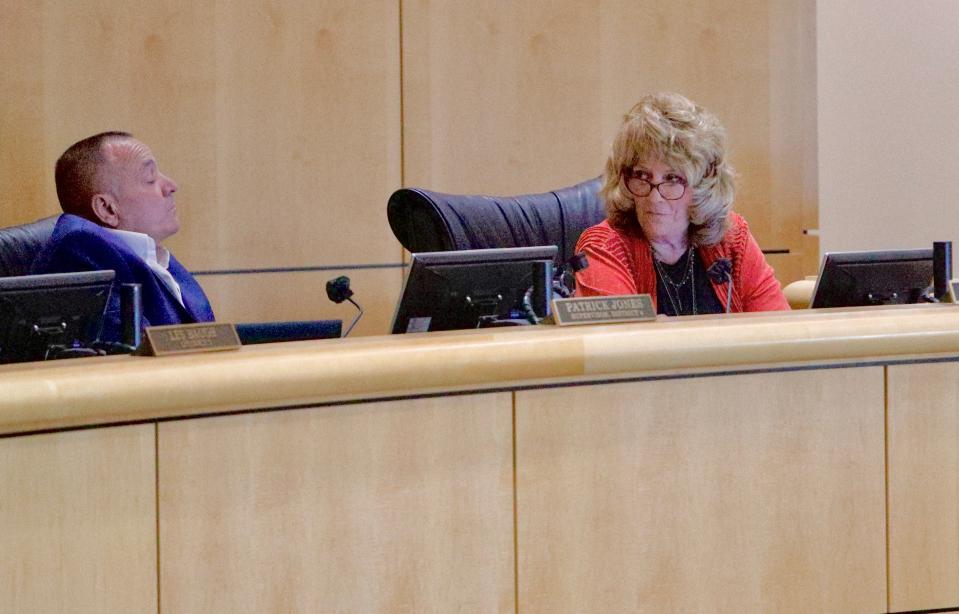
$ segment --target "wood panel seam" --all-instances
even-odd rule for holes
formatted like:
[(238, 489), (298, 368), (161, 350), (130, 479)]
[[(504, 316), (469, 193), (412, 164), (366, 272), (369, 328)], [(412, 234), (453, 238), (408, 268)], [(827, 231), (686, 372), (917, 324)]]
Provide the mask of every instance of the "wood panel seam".
[(192, 275), (199, 276), (240, 275), (257, 274), (277, 274), (311, 272), (358, 270), (407, 268), (408, 264), (404, 262), (364, 263), (296, 266), (226, 269), (217, 269), (192, 271)]
[(406, 187), (405, 149), (406, 151), (405, 134), (405, 114), (404, 57), (403, 51), (404, 43), (403, 16), (403, 0), (398, 0), (398, 43), (399, 49), (398, 53), (399, 99), (399, 112), (400, 116), (399, 135), (399, 145), (400, 185)]
[(161, 564), (160, 541), (160, 490), (159, 467), (159, 422), (153, 422), (154, 428), (154, 451), (155, 503), (156, 549), (156, 580), (157, 614), (162, 613), (161, 590)]
[(883, 405), (884, 417), (883, 424), (884, 442), (883, 446), (884, 464), (885, 529), (885, 556), (886, 578), (886, 591), (887, 611), (891, 611), (891, 603), (892, 599), (891, 590), (891, 564), (890, 541), (890, 488), (889, 465), (889, 366), (885, 365), (883, 369)]
[(512, 473), (513, 481), (512, 485), (513, 495), (513, 553), (514, 575), (514, 608), (515, 614), (519, 614), (519, 553), (518, 530), (518, 484), (517, 449), (517, 412), (516, 391), (511, 392), (512, 410)]

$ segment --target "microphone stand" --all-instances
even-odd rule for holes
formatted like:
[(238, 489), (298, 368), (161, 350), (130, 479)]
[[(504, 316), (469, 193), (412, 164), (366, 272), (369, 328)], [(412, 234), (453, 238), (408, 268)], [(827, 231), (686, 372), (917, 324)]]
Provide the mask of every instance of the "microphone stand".
[(358, 312), (343, 335), (341, 337), (347, 337), (353, 328), (363, 315), (364, 313), (362, 307), (351, 298), (346, 296), (346, 299), (355, 306), (358, 310)]

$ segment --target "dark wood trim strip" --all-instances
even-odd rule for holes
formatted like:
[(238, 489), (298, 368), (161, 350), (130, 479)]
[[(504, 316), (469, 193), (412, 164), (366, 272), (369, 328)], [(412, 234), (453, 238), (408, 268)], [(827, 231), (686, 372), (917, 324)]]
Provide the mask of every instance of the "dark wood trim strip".
[(408, 263), (394, 263), (354, 264), (330, 265), (321, 265), (293, 267), (258, 268), (236, 269), (223, 269), (192, 271), (193, 276), (231, 275), (252, 274), (264, 274), (310, 272), (334, 271), (376, 269), (399, 269), (408, 268)]

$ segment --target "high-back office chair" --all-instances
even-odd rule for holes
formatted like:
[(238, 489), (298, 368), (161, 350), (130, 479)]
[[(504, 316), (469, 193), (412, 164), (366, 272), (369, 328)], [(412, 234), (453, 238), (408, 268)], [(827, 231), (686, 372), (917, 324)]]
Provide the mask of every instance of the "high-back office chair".
[(49, 239), (51, 235), (59, 215), (54, 215), (34, 222), (0, 229), (0, 277), (20, 276), (29, 274), (32, 263), (36, 256)]
[(595, 178), (573, 186), (539, 194), (499, 197), (480, 195), (459, 195), (439, 193), (417, 188), (404, 188), (393, 193), (388, 202), (388, 217), (393, 233), (404, 247), (411, 252), (421, 252), (551, 245), (557, 245), (556, 266), (565, 263), (574, 255), (575, 244), (585, 229), (602, 221), (606, 216), (598, 194), (602, 179)]

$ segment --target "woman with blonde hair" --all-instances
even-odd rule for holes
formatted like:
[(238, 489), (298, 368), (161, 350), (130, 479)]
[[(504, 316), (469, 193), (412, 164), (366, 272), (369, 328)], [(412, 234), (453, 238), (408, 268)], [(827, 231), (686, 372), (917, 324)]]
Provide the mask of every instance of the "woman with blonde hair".
[(730, 210), (734, 199), (733, 171), (725, 156), (725, 131), (715, 116), (679, 94), (663, 93), (646, 96), (630, 110), (616, 136), (606, 165), (602, 192), (608, 219), (582, 233), (576, 249), (585, 253), (589, 266), (577, 274), (577, 296), (651, 294), (658, 313), (673, 315), (790, 309), (776, 278), (742, 217)]

